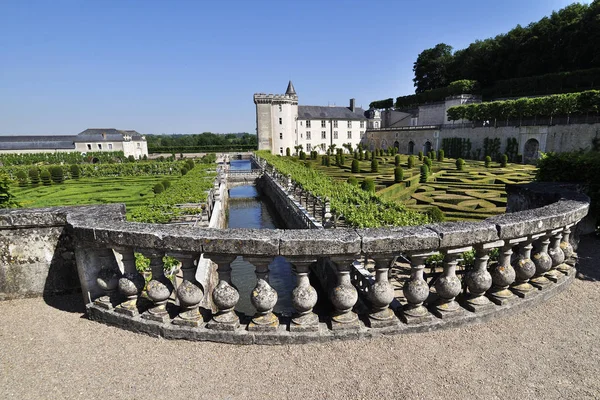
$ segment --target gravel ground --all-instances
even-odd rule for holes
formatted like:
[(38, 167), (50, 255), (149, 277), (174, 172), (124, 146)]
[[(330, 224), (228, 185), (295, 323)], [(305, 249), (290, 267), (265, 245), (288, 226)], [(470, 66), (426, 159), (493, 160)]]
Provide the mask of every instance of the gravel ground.
[(259, 398), (422, 399), (495, 398), (544, 399), (600, 399), (600, 307), (600, 240), (588, 237), (583, 240), (580, 249), (581, 265), (579, 277), (568, 290), (545, 303), (520, 314), (479, 325), (438, 332), (355, 341), (286, 346), (241, 346), (196, 342), (170, 341), (144, 336), (89, 321), (83, 317), (80, 296), (68, 296), (51, 299), (30, 299), (0, 302), (0, 399), (147, 399), (203, 398), (210, 399)]

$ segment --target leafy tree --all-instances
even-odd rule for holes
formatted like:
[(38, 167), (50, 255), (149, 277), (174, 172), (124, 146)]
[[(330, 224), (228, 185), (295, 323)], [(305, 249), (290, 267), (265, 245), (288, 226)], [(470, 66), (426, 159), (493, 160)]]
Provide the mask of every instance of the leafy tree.
[(413, 80), (416, 93), (420, 93), (428, 90), (446, 86), (451, 82), (448, 79), (448, 72), (452, 59), (452, 47), (441, 42), (434, 47), (423, 51), (419, 54), (413, 66), (413, 70), (415, 77)]

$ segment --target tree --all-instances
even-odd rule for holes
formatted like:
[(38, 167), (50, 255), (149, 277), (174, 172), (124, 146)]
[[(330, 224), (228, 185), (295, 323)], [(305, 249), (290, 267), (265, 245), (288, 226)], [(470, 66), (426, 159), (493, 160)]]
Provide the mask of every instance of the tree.
[(413, 80), (416, 94), (428, 90), (446, 86), (450, 83), (448, 74), (451, 63), (453, 59), (452, 52), (452, 47), (441, 42), (434, 47), (423, 51), (419, 54), (413, 66), (413, 70), (415, 77)]
[(303, 148), (303, 146), (301, 145), (296, 145), (295, 147), (294, 145), (295, 153), (298, 156), (300, 152)]
[(286, 156), (289, 157), (291, 156), (291, 151), (289, 147), (286, 147)]
[(0, 173), (0, 208), (7, 208), (18, 207), (18, 203), (15, 201), (14, 197), (10, 191), (10, 181), (9, 176), (3, 173)]

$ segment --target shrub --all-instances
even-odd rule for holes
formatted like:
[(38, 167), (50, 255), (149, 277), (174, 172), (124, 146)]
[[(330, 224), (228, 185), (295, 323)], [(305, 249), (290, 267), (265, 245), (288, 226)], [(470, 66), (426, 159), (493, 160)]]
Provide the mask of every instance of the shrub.
[(331, 166), (331, 162), (330, 157), (331, 156), (327, 155), (325, 157), (324, 155), (325, 161), (325, 166), (329, 167)]
[[(195, 166), (195, 162), (193, 160), (189, 159), (185, 162), (186, 167), (188, 170), (188, 171), (194, 168)], [(216, 156), (215, 157), (216, 159)]]
[(162, 184), (165, 190), (166, 190), (171, 186), (171, 182), (167, 179), (165, 179), (161, 181)]
[(508, 160), (508, 156), (505, 154), (504, 153), (501, 157), (501, 162), (500, 160), (501, 166), (503, 168), (507, 166)]
[(437, 154), (437, 161), (441, 162), (444, 161), (445, 156), (444, 151), (445, 150), (439, 150)]
[(28, 182), (27, 175), (23, 170), (19, 170), (16, 174), (16, 177), (20, 186), (26, 186)]
[(347, 183), (350, 184), (354, 186), (358, 185), (358, 181), (356, 177), (352, 176), (351, 176), (347, 178)]
[(394, 162), (396, 167), (400, 165), (401, 161), (401, 159), (400, 155), (395, 155)]
[(8, 175), (4, 173), (0, 173), (0, 208), (6, 208), (17, 207), (20, 205), (14, 200), (14, 196), (10, 190), (10, 179)]
[(427, 165), (425, 164), (423, 164), (420, 168), (420, 183), (426, 183), (428, 179), (429, 175), (429, 169)]
[(428, 213), (433, 222), (444, 222), (446, 219), (444, 214), (437, 206), (433, 206), (429, 211)]
[(301, 151), (299, 157), (299, 159), (304, 161), (305, 159), (306, 161), (306, 153), (303, 151)]
[(183, 167), (181, 170), (181, 175), (183, 176), (187, 174), (189, 170), (187, 168)]
[(359, 150), (358, 155), (358, 160), (362, 161), (364, 159), (364, 155), (362, 150)]
[(437, 153), (434, 149), (433, 151), (432, 149), (430, 159), (433, 160), (435, 160), (437, 157)]
[(40, 178), (43, 185), (48, 186), (52, 184), (51, 176), (50, 172), (47, 170), (42, 170), (42, 171), (40, 174)]
[(165, 189), (165, 188), (162, 183), (158, 182), (160, 183), (156, 183), (153, 188), (153, 192), (156, 194), (158, 194), (162, 193)]
[(60, 184), (64, 182), (64, 172), (61, 166), (54, 166), (49, 168), (49, 171), (51, 175), (51, 180), (56, 183)]
[(355, 150), (353, 154), (353, 158), (356, 159), (358, 159), (358, 151)]
[(357, 159), (355, 159), (352, 161), (351, 168), (351, 172), (354, 173), (358, 173), (360, 171), (359, 162)]
[(81, 175), (81, 171), (79, 166), (75, 164), (74, 164), (70, 166), (70, 174), (72, 179), (79, 179)]
[(397, 166), (394, 171), (394, 182), (397, 183), (402, 182), (403, 178), (403, 171), (402, 167), (398, 166)]
[[(129, 163), (130, 162), (135, 162), (135, 157), (132, 155), (128, 156)], [(173, 153), (172, 156), (171, 156), (173, 160), (175, 159), (175, 155)]]
[(377, 172), (379, 171), (378, 166), (378, 162), (376, 158), (374, 157), (373, 156), (371, 163), (371, 172)]
[(143, 158), (143, 160), (146, 161), (148, 160), (147, 154), (146, 156), (144, 153)]
[(413, 157), (412, 155), (408, 157), (407, 165), (409, 169), (414, 167), (415, 161), (414, 155)]
[(29, 179), (32, 185), (35, 186), (39, 184), (40, 182), (39, 169), (38, 171), (37, 167), (34, 167), (29, 170)]
[(423, 159), (423, 151), (419, 151), (418, 155), (419, 161), (422, 161)]
[(457, 170), (461, 171), (464, 170), (464, 165), (465, 163), (463, 159), (462, 158), (458, 158), (455, 163)]
[(428, 169), (431, 169), (432, 163), (431, 158), (430, 158), (426, 156), (423, 159), (423, 164), (428, 166)]
[(343, 167), (345, 164), (345, 156), (343, 154), (339, 154), (338, 166)]
[(371, 192), (375, 192), (375, 184), (373, 179), (371, 178), (366, 178), (362, 183), (361, 187), (364, 191)]
[(366, 149), (364, 159), (367, 161), (371, 160), (371, 153), (368, 149), (367, 151)]
[(490, 156), (486, 156), (485, 159), (485, 166), (486, 168), (490, 168), (491, 164), (491, 160), (492, 161)]
[[(286, 150), (286, 156), (289, 157), (291, 156), (291, 151), (289, 147), (287, 147)], [(311, 154), (312, 156), (312, 153)]]
[(305, 167), (309, 169), (312, 169), (312, 163), (311, 163), (308, 161), (307, 160), (304, 164)]

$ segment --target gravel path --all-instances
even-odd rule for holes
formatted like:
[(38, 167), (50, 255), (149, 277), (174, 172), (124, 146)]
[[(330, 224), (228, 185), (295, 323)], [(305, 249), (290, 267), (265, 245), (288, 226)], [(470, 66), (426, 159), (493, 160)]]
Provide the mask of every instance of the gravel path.
[(512, 398), (525, 399), (599, 399), (600, 392), (600, 240), (587, 237), (580, 246), (581, 270), (579, 277), (568, 290), (542, 305), (517, 315), (474, 326), (431, 333), (398, 336), (368, 340), (287, 346), (244, 346), (163, 340), (133, 333), (83, 319), (79, 295), (51, 299), (51, 306), (39, 298), (0, 302), (0, 399), (158, 399), (195, 398), (218, 399), (251, 398), (430, 399)]

